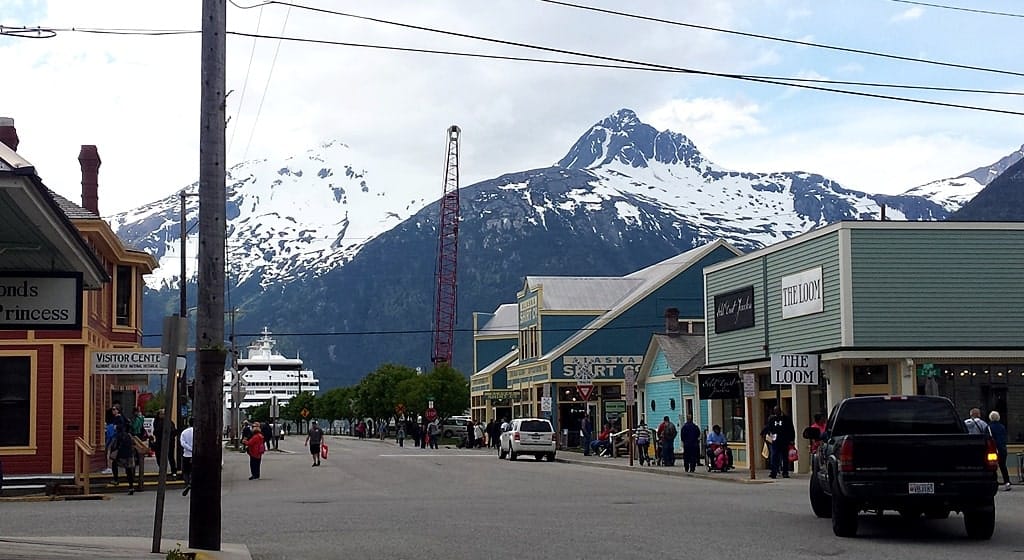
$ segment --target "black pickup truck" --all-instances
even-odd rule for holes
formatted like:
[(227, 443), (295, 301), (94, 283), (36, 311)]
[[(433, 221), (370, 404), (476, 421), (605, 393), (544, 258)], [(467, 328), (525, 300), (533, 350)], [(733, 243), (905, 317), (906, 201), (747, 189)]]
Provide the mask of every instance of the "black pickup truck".
[(928, 396), (874, 396), (847, 398), (832, 410), (823, 435), (810, 427), (804, 437), (820, 438), (822, 443), (813, 457), (809, 493), (812, 510), (819, 518), (831, 517), (835, 536), (855, 537), (859, 512), (893, 510), (906, 517), (946, 518), (951, 511), (962, 512), (967, 535), (974, 539), (990, 539), (994, 530), (997, 456), (995, 444), (990, 436), (969, 434), (951, 402), (947, 398)]

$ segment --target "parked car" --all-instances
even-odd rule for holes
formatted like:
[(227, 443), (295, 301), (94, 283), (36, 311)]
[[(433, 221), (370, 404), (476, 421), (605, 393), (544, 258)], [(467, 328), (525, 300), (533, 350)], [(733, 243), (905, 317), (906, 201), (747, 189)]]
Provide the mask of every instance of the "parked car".
[(556, 454), (557, 435), (548, 419), (532, 418), (520, 418), (511, 420), (511, 429), (500, 434), (499, 459), (507, 458), (514, 462), (520, 454), (532, 454), (538, 462), (545, 457), (550, 461), (554, 461)]
[(824, 435), (811, 428), (808, 437), (821, 439), (822, 443), (813, 457), (809, 491), (811, 507), (817, 517), (831, 517), (834, 534), (845, 538), (856, 536), (859, 512), (893, 510), (908, 518), (944, 519), (953, 511), (961, 511), (968, 538), (989, 539), (994, 531), (997, 455), (993, 438), (983, 434), (969, 434), (951, 402), (944, 397), (924, 396), (874, 396), (848, 398), (839, 403), (830, 415)]
[(456, 438), (461, 440), (463, 438), (467, 435), (467, 424), (469, 419), (465, 417), (452, 417), (445, 420), (442, 424), (442, 435), (446, 438)]

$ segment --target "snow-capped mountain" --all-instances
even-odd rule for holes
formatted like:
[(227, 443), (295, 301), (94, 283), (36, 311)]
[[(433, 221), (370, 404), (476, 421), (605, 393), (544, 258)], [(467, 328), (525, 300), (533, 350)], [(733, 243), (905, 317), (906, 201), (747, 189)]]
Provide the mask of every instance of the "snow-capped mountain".
[(942, 204), (944, 208), (950, 212), (955, 212), (977, 196), (979, 192), (1013, 165), (1024, 158), (1024, 144), (1019, 149), (1002, 158), (991, 165), (980, 167), (957, 177), (937, 180), (910, 189), (903, 193), (904, 195), (922, 196)]
[[(621, 276), (720, 237), (743, 249), (757, 248), (841, 219), (879, 219), (882, 204), (891, 219), (927, 220), (946, 219), (957, 191), (946, 190), (931, 197), (874, 195), (848, 189), (819, 174), (804, 172), (752, 173), (726, 170), (707, 160), (685, 135), (644, 125), (633, 111), (624, 108), (595, 124), (551, 167), (511, 173), (462, 188), (458, 272), (458, 309), (454, 367), (470, 372), (472, 312), (491, 312), (499, 305), (513, 300), (525, 274)], [(329, 143), (292, 158), (243, 163), (230, 171), (227, 207), (228, 280), (235, 301), (245, 301), (246, 312), (235, 325), (241, 340), (269, 325), (287, 354), (299, 353), (321, 378), (324, 388), (354, 382), (384, 362), (429, 366), (438, 212), (436, 201), (372, 183), (373, 174), (358, 165), (359, 156), (342, 143)], [(160, 332), (160, 314), (174, 306), (179, 266), (179, 199), (176, 195), (113, 218), (113, 229), (129, 244), (158, 256), (162, 267), (147, 280), (145, 332)], [(197, 199), (187, 197), (189, 275), (195, 275)]]
[[(244, 162), (233, 167), (228, 172), (226, 197), (227, 245), (230, 279), (236, 286), (255, 281), (263, 289), (310, 275), (314, 276), (342, 265), (353, 257), (365, 243), (411, 216), (429, 202), (423, 196), (399, 192), (401, 188), (374, 184), (371, 173), (359, 166), (360, 156), (342, 142), (327, 142), (302, 154), (279, 161), (261, 160)], [(146, 279), (147, 285), (156, 290), (178, 286), (180, 271), (180, 197), (175, 195), (111, 217), (112, 228), (136, 246), (158, 257), (161, 266)], [(186, 257), (189, 279), (195, 279), (195, 259), (198, 252), (198, 193), (196, 183), (186, 189)]]

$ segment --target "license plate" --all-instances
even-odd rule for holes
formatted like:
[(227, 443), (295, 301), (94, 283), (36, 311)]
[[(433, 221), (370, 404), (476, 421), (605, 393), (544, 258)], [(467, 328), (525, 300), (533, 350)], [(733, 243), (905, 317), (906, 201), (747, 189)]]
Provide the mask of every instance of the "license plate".
[(908, 490), (909, 494), (934, 494), (934, 483), (928, 482), (930, 483), (908, 483)]

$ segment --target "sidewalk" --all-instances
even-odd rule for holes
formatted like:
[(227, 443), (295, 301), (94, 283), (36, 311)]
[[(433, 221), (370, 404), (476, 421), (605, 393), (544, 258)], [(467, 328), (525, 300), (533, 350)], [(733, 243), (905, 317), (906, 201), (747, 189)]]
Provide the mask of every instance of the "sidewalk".
[(161, 539), (160, 553), (152, 553), (152, 539), (143, 537), (111, 537), (0, 537), (0, 547), (3, 551), (2, 557), (6, 560), (32, 560), (78, 558), (97, 558), (121, 560), (157, 559), (162, 560), (167, 557), (168, 552), (177, 549), (186, 554), (193, 554), (182, 558), (240, 560), (248, 560), (252, 558), (245, 545), (224, 543), (221, 551), (194, 551), (187, 548), (186, 543), (170, 539)]
[(704, 478), (734, 483), (750, 484), (785, 483), (807, 481), (807, 474), (791, 473), (788, 479), (781, 478), (775, 479), (769, 478), (769, 470), (756, 470), (756, 479), (751, 479), (749, 468), (743, 467), (725, 472), (709, 472), (703, 464), (698, 465), (695, 472), (691, 473), (684, 472), (681, 458), (677, 458), (675, 465), (670, 467), (662, 466), (640, 466), (636, 459), (630, 467), (628, 456), (612, 457), (602, 457), (595, 455), (584, 456), (581, 452), (568, 450), (560, 450), (556, 456), (556, 462), (575, 464), (583, 464), (594, 467), (624, 470), (631, 470), (669, 476)]

